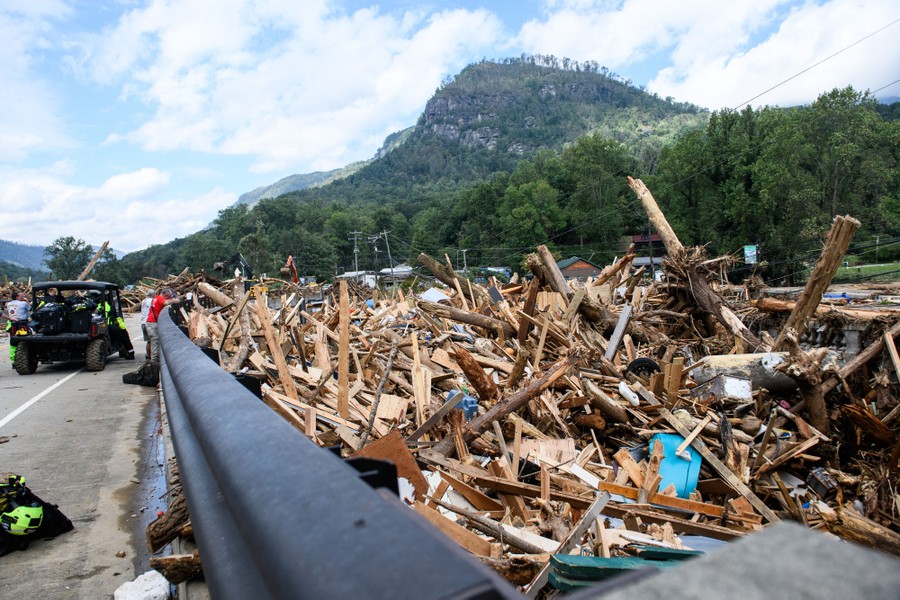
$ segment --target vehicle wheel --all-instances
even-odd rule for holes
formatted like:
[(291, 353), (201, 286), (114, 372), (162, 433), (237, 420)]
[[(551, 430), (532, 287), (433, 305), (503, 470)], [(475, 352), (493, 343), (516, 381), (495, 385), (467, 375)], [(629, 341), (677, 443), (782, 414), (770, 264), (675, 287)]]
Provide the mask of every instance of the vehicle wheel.
[(38, 364), (37, 356), (32, 351), (28, 343), (19, 343), (16, 347), (16, 354), (14, 363), (14, 367), (18, 374), (23, 375), (31, 374), (35, 372)]
[(660, 367), (654, 360), (644, 357), (636, 359), (627, 365), (626, 370), (639, 376), (650, 377), (655, 373), (661, 371)]
[(105, 340), (101, 338), (95, 338), (88, 343), (85, 354), (86, 367), (88, 371), (102, 371), (105, 367), (107, 353)]

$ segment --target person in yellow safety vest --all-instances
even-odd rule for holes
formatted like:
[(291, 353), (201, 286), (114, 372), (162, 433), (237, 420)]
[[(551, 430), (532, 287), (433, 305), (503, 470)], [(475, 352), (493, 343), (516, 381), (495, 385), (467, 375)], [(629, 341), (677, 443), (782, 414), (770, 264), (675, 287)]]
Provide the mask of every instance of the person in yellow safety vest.
[(126, 328), (126, 324), (123, 317), (119, 314), (114, 320), (112, 317), (112, 309), (109, 303), (104, 299), (100, 305), (100, 309), (108, 324), (108, 332), (111, 339), (117, 341), (120, 349), (120, 356), (128, 360), (133, 360), (135, 357), (133, 345)]
[[(10, 337), (15, 335), (23, 329), (27, 333), (27, 324), (31, 310), (31, 306), (26, 300), (26, 296), (22, 291), (17, 291), (12, 294), (12, 299), (6, 303), (6, 307), (5, 316), (8, 320), (6, 329), (9, 333)], [(16, 354), (16, 347), (10, 344), (10, 360), (14, 363)]]

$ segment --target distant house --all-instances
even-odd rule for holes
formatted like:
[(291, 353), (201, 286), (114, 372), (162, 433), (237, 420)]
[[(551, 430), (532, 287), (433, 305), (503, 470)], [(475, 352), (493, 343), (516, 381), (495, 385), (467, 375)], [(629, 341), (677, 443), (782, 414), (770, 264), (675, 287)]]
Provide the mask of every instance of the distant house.
[(376, 287), (376, 274), (372, 271), (348, 271), (336, 276), (337, 279), (343, 279), (352, 280), (364, 284), (373, 289)]
[[(645, 266), (649, 270), (651, 262), (651, 258), (648, 256), (639, 256), (634, 259), (632, 264), (634, 267), (638, 267)], [(652, 259), (652, 263), (656, 269), (660, 269), (664, 261), (664, 256), (654, 256)]]
[(644, 255), (649, 255), (652, 247), (652, 251), (654, 255), (661, 255), (665, 254), (665, 246), (660, 235), (655, 233), (651, 234), (645, 233), (631, 236), (631, 243), (634, 243), (636, 253)]
[(574, 256), (557, 262), (557, 265), (565, 278), (570, 279), (576, 279), (583, 280), (589, 277), (593, 277), (599, 275), (603, 268), (580, 257)]
[(399, 282), (413, 276), (413, 268), (405, 263), (403, 264), (396, 265), (392, 268), (388, 267), (383, 269), (378, 272), (378, 275), (384, 283), (389, 284)]

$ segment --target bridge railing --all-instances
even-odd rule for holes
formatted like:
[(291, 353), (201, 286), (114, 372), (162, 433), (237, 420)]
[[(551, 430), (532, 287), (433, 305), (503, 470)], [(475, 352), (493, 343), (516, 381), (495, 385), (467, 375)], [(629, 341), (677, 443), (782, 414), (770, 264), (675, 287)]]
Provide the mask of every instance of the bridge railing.
[(165, 310), (159, 321), (162, 357), (161, 379), (176, 457), (205, 576), (212, 598), (332, 598), (521, 598), (520, 594), (507, 582), (438, 532), (389, 492), (372, 488), (360, 478), (356, 470), (331, 452), (315, 445), (212, 361), (183, 334)]

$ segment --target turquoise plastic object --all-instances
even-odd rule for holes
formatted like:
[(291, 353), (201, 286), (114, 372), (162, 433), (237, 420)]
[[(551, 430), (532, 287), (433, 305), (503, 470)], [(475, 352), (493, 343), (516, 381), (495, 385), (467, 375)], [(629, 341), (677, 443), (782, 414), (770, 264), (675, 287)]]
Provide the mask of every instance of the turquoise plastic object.
[(685, 438), (677, 434), (657, 434), (652, 437), (649, 444), (651, 454), (655, 443), (663, 443), (664, 457), (660, 465), (659, 472), (661, 479), (659, 490), (666, 488), (669, 484), (674, 484), (678, 496), (682, 498), (688, 498), (697, 487), (702, 460), (701, 456), (691, 445), (685, 450), (691, 457), (690, 461), (681, 458), (676, 455), (677, 448), (683, 443)]
[(459, 408), (463, 410), (467, 421), (472, 419), (477, 415), (478, 403), (477, 399), (458, 390), (452, 390), (446, 394), (449, 401), (454, 394), (461, 395), (460, 401), (456, 404), (456, 408)]

